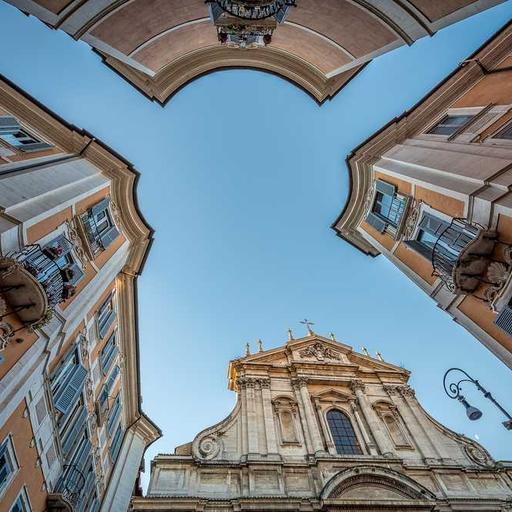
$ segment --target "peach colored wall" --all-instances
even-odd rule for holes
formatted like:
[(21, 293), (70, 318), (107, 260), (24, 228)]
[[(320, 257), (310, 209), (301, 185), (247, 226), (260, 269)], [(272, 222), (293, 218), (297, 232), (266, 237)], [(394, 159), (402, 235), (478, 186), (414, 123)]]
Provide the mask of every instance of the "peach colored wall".
[(37, 467), (36, 463), (38, 456), (37, 451), (35, 447), (30, 447), (33, 437), (33, 433), (28, 415), (24, 418), (24, 412), (26, 408), (25, 400), (23, 400), (6, 422), (0, 429), (0, 442), (4, 440), (7, 435), (11, 435), (18, 463), (20, 469), (0, 501), (0, 510), (6, 512), (9, 510), (21, 489), (25, 484), (29, 496), (32, 512), (42, 512), (46, 510), (46, 491), (42, 490), (44, 481), (41, 469)]
[(383, 246), (388, 250), (391, 250), (394, 244), (394, 241), (390, 235), (386, 233), (381, 233), (376, 230), (365, 221), (363, 221), (360, 226), (365, 231), (375, 240)]
[(93, 317), (94, 317), (100, 307), (114, 289), (115, 287), (115, 280), (114, 280), (104, 288), (104, 290), (100, 297), (96, 302), (91, 308), (87, 314), (87, 321), (88, 321)]
[(120, 234), (105, 250), (99, 252), (95, 259), (95, 262), (98, 267), (102, 268), (121, 246), (126, 240), (124, 235)]
[[(487, 75), (481, 80), (457, 101), (453, 105), (453, 107), (485, 106), (491, 104), (503, 105), (512, 103), (512, 71), (506, 71)], [(504, 68), (505, 63), (501, 64)]]
[(436, 277), (432, 276), (433, 268), (431, 262), (413, 250), (407, 247), (401, 242), (394, 253), (394, 256), (398, 259), (419, 276), (425, 282), (432, 285), (435, 281)]
[(58, 363), (67, 352), (68, 350), (75, 341), (80, 333), (81, 332), (85, 331), (85, 323), (82, 321), (74, 331), (66, 336), (66, 339), (62, 346), (60, 350), (49, 364), (48, 369), (49, 373), (51, 373)]
[(72, 210), (70, 207), (44, 219), (38, 223), (31, 226), (27, 229), (27, 244), (33, 244), (50, 233), (54, 231), (67, 220), (71, 220), (72, 216)]
[(495, 325), (494, 323), (496, 316), (486, 304), (472, 296), (467, 296), (458, 307), (459, 312), (460, 311), (491, 336), (510, 352), (512, 352), (512, 338)]
[(108, 195), (110, 190), (109, 186), (108, 186), (76, 203), (75, 208), (76, 214), (79, 215), (87, 210), (99, 202), (103, 199)]
[[(35, 343), (38, 338), (36, 334), (26, 329), (23, 329), (15, 334), (13, 339), (9, 343), (6, 349), (1, 353), (4, 359), (0, 367), (0, 379), (4, 377), (18, 361), (29, 348)], [(5, 319), (13, 328), (15, 330), (21, 327), (21, 323), (16, 319), (13, 314)], [(18, 339), (23, 341), (19, 343), (15, 341)]]
[(408, 182), (404, 180), (399, 179), (393, 176), (390, 176), (380, 172), (375, 172), (375, 179), (381, 179), (381, 180), (392, 184), (396, 186), (398, 191), (402, 194), (411, 195), (412, 185)]
[(464, 202), (431, 190), (416, 186), (414, 197), (418, 200), (424, 202), (433, 208), (437, 210), (453, 217), (463, 217), (465, 208)]
[(37, 3), (43, 7), (56, 14), (57, 14), (73, 2), (73, 0), (39, 0)]

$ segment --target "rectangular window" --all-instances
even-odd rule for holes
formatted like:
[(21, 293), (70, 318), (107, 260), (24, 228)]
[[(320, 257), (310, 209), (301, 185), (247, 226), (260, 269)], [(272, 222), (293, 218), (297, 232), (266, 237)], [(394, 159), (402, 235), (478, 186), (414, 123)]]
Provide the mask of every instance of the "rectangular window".
[(114, 308), (113, 299), (112, 293), (107, 299), (101, 306), (98, 311), (97, 317), (98, 331), (100, 338), (104, 338), (116, 317), (116, 313)]
[(75, 261), (72, 251), (72, 245), (64, 235), (59, 235), (59, 236), (47, 244), (46, 244), (42, 251), (50, 258), (52, 259), (59, 268), (64, 282), (74, 286), (81, 280), (84, 275), (83, 271)]
[(122, 444), (123, 436), (123, 431), (121, 425), (119, 425), (113, 438), (111, 443), (110, 450), (111, 458), (114, 464), (117, 459)]
[(450, 136), (461, 130), (464, 126), (468, 124), (474, 116), (472, 115), (446, 115), (443, 119), (426, 133), (432, 134)]
[(374, 200), (371, 211), (367, 215), (366, 221), (378, 231), (382, 233), (388, 228), (394, 235), (400, 224), (407, 205), (407, 198), (396, 193), (396, 187), (393, 185), (382, 180), (376, 180), (375, 184), (376, 190)]
[(50, 148), (53, 146), (36, 138), (21, 127), (16, 118), (9, 116), (0, 116), (0, 139), (12, 147), (23, 152), (38, 151)]
[(110, 436), (114, 430), (114, 429), (117, 424), (120, 417), (122, 408), (121, 405), (120, 395), (118, 394), (111, 409), (107, 423), (108, 430)]
[(510, 123), (492, 137), (494, 138), (492, 139), (499, 139), (512, 140), (512, 123)]
[(52, 373), (50, 377), (53, 402), (55, 407), (62, 415), (59, 419), (59, 423), (63, 422), (64, 420), (72, 410), (74, 406), (82, 395), (87, 374), (87, 371), (80, 363), (77, 347), (75, 345), (64, 358), (64, 359)]
[(87, 238), (94, 253), (95, 252), (102, 249), (105, 249), (120, 235), (112, 219), (110, 211), (110, 198), (107, 197), (89, 209), (86, 213), (81, 216), (81, 220), (86, 232)]
[(105, 345), (100, 354), (100, 362), (103, 374), (106, 375), (110, 369), (116, 356), (118, 352), (116, 341), (116, 332), (114, 331)]
[(19, 467), (18, 466), (15, 456), (11, 437), (7, 436), (0, 446), (0, 497), (10, 484)]
[(9, 511), (10, 512), (31, 512), (31, 509), (29, 501), (27, 492), (25, 487), (23, 487), (22, 490), (14, 502)]
[(448, 227), (449, 223), (429, 213), (424, 213), (419, 225), (419, 229), (415, 240), (409, 240), (404, 243), (426, 258), (432, 261), (433, 249), (439, 237)]

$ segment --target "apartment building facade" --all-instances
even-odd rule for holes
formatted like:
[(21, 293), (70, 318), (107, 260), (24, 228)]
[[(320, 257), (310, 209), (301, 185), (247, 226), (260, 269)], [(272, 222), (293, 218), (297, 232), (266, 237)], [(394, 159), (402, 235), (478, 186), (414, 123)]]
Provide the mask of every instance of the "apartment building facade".
[(75, 39), (88, 43), (102, 58), (107, 65), (151, 99), (163, 104), (177, 91), (192, 80), (215, 70), (240, 67), (263, 70), (283, 77), (305, 90), (318, 102), (331, 98), (374, 58), (400, 46), (412, 44), (420, 38), (434, 35), (438, 30), (503, 2), (503, 0), (204, 0), (26, 0), (5, 0), (22, 11), (35, 16), (49, 26), (63, 30)]
[(139, 214), (135, 200), (136, 173), (128, 163), (89, 134), (64, 122), (3, 78), (0, 82), (0, 510), (9, 512), (126, 510), (136, 482), (145, 448), (160, 436), (160, 431), (141, 410), (137, 330), (136, 279), (141, 270), (153, 233)]
[(350, 196), (343, 211), (332, 227), (343, 238), (369, 255), (383, 254), (436, 301), (438, 305), (469, 331), (507, 365), (512, 368), (512, 196), (510, 190), (512, 183), (512, 25), (508, 24), (412, 109), (395, 119), (352, 152), (347, 159), (351, 183)]

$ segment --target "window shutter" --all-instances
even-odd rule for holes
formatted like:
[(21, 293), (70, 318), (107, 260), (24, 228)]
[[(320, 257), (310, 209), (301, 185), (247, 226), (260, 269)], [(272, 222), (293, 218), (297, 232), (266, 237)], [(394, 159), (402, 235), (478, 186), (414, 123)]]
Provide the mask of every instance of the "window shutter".
[(0, 116), (0, 133), (11, 133), (19, 131), (21, 127), (16, 118), (12, 116)]
[(42, 142), (36, 142), (32, 143), (28, 143), (19, 146), (16, 148), (24, 152), (29, 152), (38, 151), (51, 148), (53, 147), (52, 145)]
[(102, 245), (105, 250), (119, 235), (119, 232), (115, 226), (110, 227), (106, 232), (101, 235), (100, 236), (101, 245)]
[(370, 212), (369, 212), (366, 218), (366, 222), (371, 226), (381, 233), (383, 233), (386, 229), (387, 224), (381, 219), (376, 215)]
[(449, 225), (447, 222), (435, 216), (428, 213), (425, 213), (422, 218), (420, 222), (419, 227), (424, 230), (433, 235), (437, 236), (441, 234)]
[(409, 247), (420, 254), (427, 259), (431, 261), (432, 259), (432, 249), (424, 245), (420, 242), (416, 240), (408, 240), (404, 242), (408, 247)]
[(82, 392), (87, 373), (86, 369), (81, 365), (77, 365), (68, 378), (65, 385), (63, 385), (58, 394), (58, 396), (54, 397), (54, 404), (57, 410), (65, 414), (69, 411), (71, 407), (76, 401)]
[(91, 208), (91, 214), (96, 215), (105, 210), (108, 209), (109, 204), (110, 202), (110, 198), (106, 197), (98, 203)]
[(380, 192), (389, 196), (394, 196), (396, 192), (396, 188), (394, 185), (378, 179), (377, 181), (376, 179), (376, 189), (379, 193)]
[(114, 438), (110, 447), (110, 451), (112, 459), (115, 462), (119, 453), (121, 446), (123, 438), (123, 434), (121, 425), (120, 424), (115, 434)]
[(512, 336), (512, 308), (509, 302), (499, 314), (495, 321), (495, 324), (508, 334)]
[(110, 412), (107, 424), (109, 435), (112, 435), (112, 433), (117, 422), (120, 416), (121, 410), (121, 404), (119, 396), (116, 399), (115, 403)]
[(65, 457), (68, 461), (70, 454), (77, 443), (80, 436), (82, 436), (86, 426), (87, 411), (85, 407), (82, 407), (74, 423), (68, 432), (64, 439), (62, 443), (62, 447)]
[(109, 314), (107, 318), (102, 323), (99, 327), (99, 334), (102, 339), (106, 334), (113, 323), (116, 317), (116, 313), (114, 309), (112, 309)]

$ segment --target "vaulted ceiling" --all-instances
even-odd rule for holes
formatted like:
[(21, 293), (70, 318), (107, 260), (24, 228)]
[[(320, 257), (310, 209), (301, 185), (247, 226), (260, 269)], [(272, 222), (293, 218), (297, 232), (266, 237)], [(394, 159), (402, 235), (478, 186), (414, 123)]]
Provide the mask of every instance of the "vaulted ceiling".
[(331, 97), (373, 57), (427, 35), (431, 35), (441, 28), (499, 3), (504, 0), (296, 0), (296, 7), (289, 7), (285, 20), (277, 25), (269, 43), (259, 48), (238, 48), (221, 42), (207, 3), (201, 0), (6, 0), (21, 10), (36, 16), (53, 28), (62, 29), (76, 39), (84, 40), (103, 56), (105, 62), (148, 96), (163, 103), (177, 90), (191, 80), (213, 70), (234, 67), (256, 68), (275, 73), (292, 81), (306, 90), (319, 102)]

